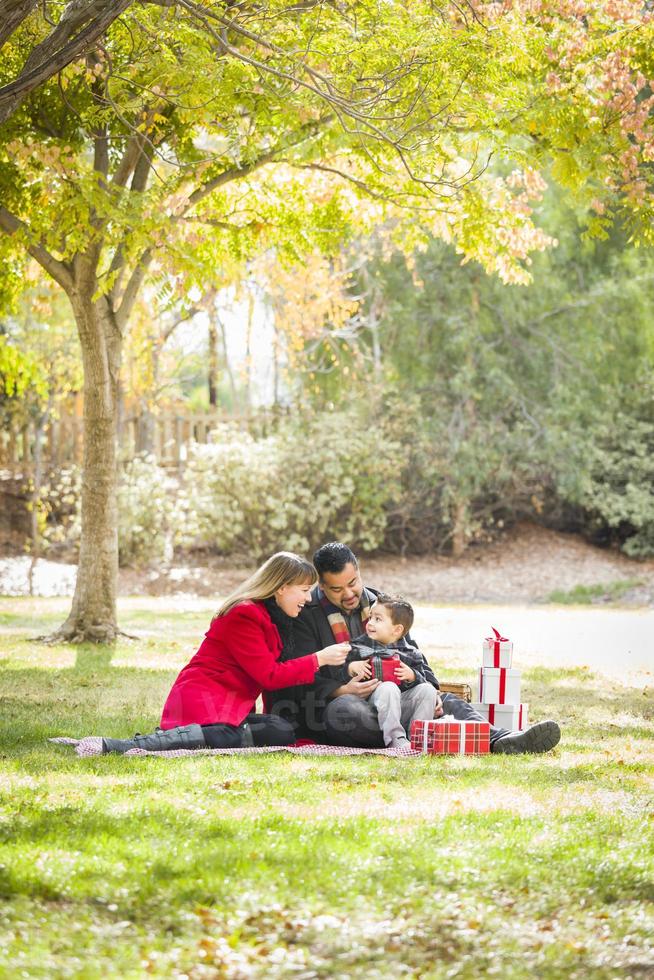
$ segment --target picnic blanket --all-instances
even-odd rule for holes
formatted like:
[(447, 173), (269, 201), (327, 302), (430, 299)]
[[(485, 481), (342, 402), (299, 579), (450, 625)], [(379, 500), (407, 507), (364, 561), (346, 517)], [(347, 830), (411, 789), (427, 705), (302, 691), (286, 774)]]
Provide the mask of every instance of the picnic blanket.
[[(423, 753), (407, 748), (364, 748), (346, 747), (318, 744), (305, 744), (303, 745), (251, 747), (239, 748), (215, 748), (181, 749), (162, 751), (149, 751), (137, 748), (128, 750), (124, 756), (151, 756), (175, 758), (200, 755), (253, 755), (284, 751), (301, 756), (340, 756), (370, 754), (400, 758), (417, 757)], [(102, 755), (102, 737), (89, 736), (80, 739), (69, 737), (55, 737), (48, 739), (49, 742), (74, 746), (78, 756), (83, 757)]]

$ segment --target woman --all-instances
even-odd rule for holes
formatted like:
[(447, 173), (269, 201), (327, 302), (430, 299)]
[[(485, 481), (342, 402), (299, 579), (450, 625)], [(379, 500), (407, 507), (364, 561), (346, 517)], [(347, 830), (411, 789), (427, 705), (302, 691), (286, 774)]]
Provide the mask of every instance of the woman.
[(133, 748), (152, 750), (209, 747), (219, 748), (252, 745), (286, 745), (296, 741), (292, 724), (276, 716), (254, 714), (255, 701), (261, 692), (301, 684), (311, 684), (321, 665), (343, 665), (350, 647), (348, 643), (334, 644), (318, 652), (283, 663), (279, 662), (282, 644), (277, 626), (291, 623), (310, 599), (311, 588), (317, 580), (317, 572), (307, 560), (288, 552), (281, 552), (274, 555), (225, 600), (214, 619), (198, 651), (177, 677), (165, 703), (160, 728), (153, 734), (126, 740), (103, 739), (103, 751), (123, 753)]

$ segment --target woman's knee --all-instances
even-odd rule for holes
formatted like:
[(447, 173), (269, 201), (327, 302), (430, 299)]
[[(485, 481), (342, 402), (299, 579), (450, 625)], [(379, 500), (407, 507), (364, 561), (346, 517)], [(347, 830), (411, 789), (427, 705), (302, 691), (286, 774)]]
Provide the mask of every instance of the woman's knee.
[(237, 748), (242, 746), (242, 734), (238, 726), (223, 723), (201, 726), (206, 745), (211, 748)]
[(295, 729), (291, 722), (277, 715), (250, 715), (246, 720), (254, 746), (277, 746), (294, 744), (296, 740)]

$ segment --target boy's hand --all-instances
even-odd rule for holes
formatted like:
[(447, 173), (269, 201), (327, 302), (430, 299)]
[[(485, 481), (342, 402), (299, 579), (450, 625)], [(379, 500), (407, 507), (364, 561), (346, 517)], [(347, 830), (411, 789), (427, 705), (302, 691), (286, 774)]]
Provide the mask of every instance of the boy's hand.
[(415, 679), (415, 672), (407, 664), (400, 662), (399, 666), (395, 668), (395, 676), (399, 681), (413, 682)]
[(361, 679), (366, 679), (371, 677), (371, 667), (369, 661), (353, 661), (348, 666), (348, 672), (351, 677), (357, 677)]
[(440, 693), (441, 692), (437, 692), (435, 706), (434, 714), (434, 718), (438, 718), (443, 716), (444, 712), (442, 700)]

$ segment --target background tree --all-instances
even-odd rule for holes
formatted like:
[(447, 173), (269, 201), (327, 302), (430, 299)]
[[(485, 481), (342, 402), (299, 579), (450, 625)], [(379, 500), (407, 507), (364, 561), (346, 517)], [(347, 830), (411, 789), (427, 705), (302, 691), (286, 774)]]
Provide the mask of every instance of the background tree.
[[(381, 5), (365, 0), (346, 8), (319, 0), (296, 9), (274, 0), (257, 6), (185, 3), (174, 11), (148, 6), (127, 9), (94, 49), (25, 101), (3, 127), (0, 151), (0, 222), (6, 254), (20, 249), (36, 259), (69, 296), (80, 336), (85, 378), (85, 448), (79, 576), (71, 613), (61, 632), (71, 638), (111, 639), (115, 633), (116, 532), (115, 437), (117, 390), (122, 349), (136, 299), (146, 278), (202, 284), (229, 259), (244, 259), (274, 245), (280, 257), (335, 247), (338, 239), (392, 214), (398, 236), (424, 242), (433, 232), (456, 242), (459, 250), (510, 280), (524, 281), (530, 251), (547, 246), (548, 238), (532, 226), (530, 201), (542, 191), (539, 177), (528, 165), (552, 156), (554, 174), (597, 203), (593, 230), (601, 234), (617, 209), (627, 210), (635, 234), (645, 239), (650, 232), (646, 166), (652, 146), (646, 92), (651, 25), (630, 2), (608, 12), (514, 6), (485, 10), (427, 3)], [(516, 160), (520, 169), (507, 181), (483, 173), (494, 148)], [(19, 64), (31, 49), (26, 34), (18, 32), (14, 53)], [(365, 210), (355, 199), (359, 194), (371, 201)]]

